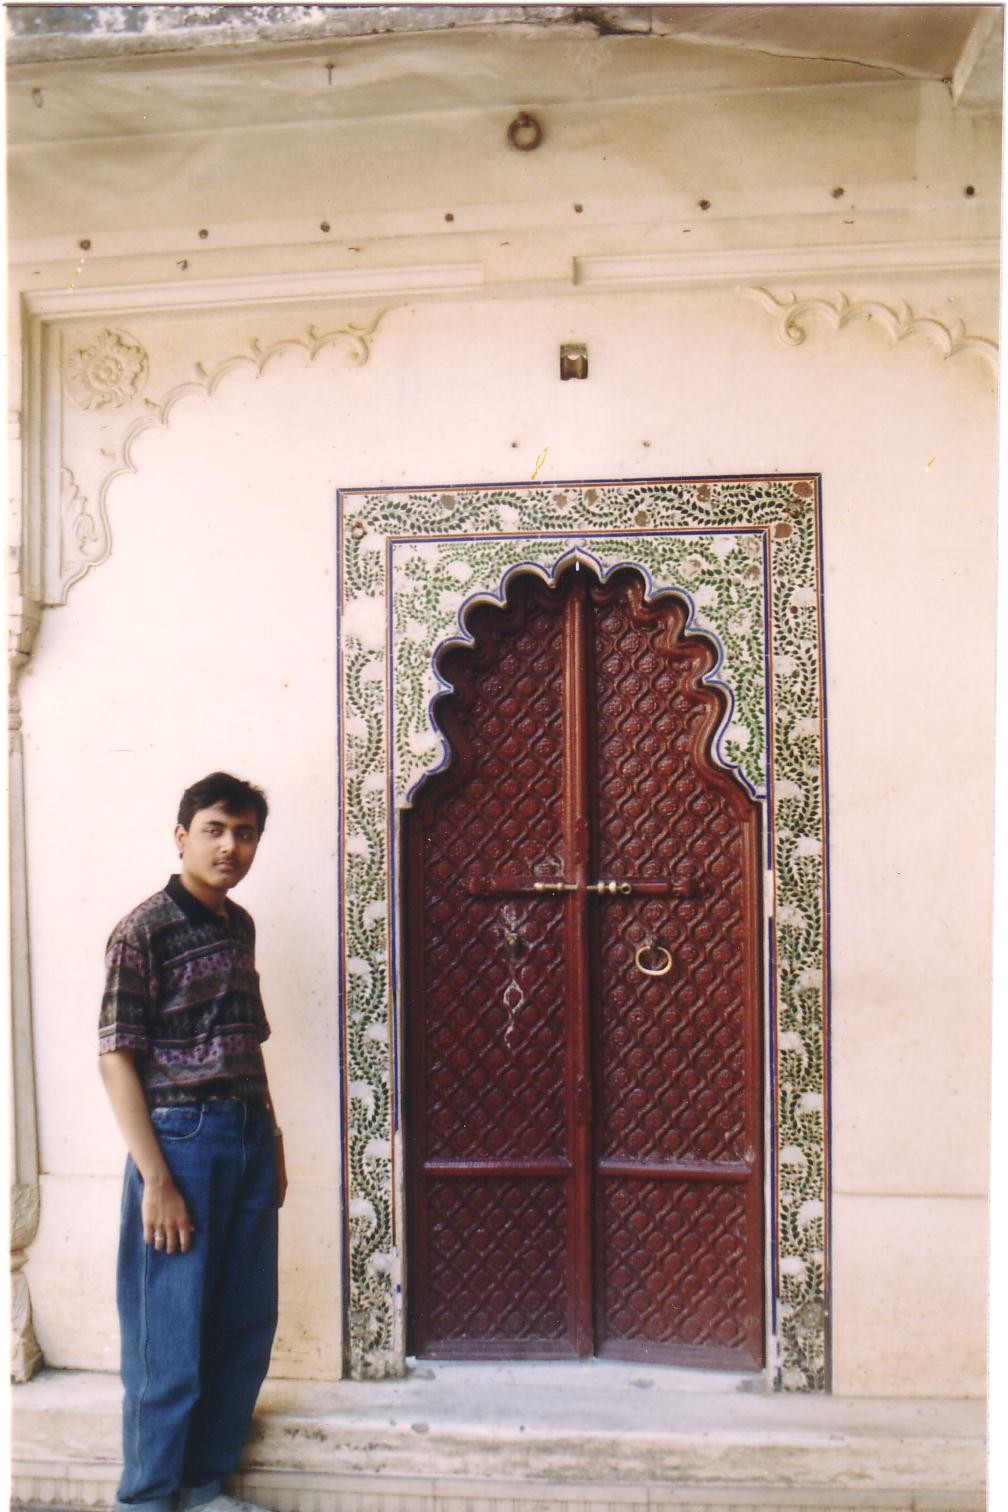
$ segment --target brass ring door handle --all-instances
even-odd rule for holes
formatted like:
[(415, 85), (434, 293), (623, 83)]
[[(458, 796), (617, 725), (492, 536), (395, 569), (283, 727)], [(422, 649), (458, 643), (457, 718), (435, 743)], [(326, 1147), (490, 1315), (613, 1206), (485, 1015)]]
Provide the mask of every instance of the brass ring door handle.
[[(645, 975), (651, 977), (661, 977), (669, 972), (673, 963), (672, 954), (667, 948), (649, 937), (638, 947), (634, 957), (634, 965)], [(651, 964), (645, 964), (645, 956), (651, 956)]]

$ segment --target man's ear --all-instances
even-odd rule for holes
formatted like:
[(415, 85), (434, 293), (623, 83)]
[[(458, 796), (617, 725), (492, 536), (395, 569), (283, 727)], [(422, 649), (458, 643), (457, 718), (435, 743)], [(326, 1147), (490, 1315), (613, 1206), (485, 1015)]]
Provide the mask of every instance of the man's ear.
[(185, 842), (187, 838), (187, 831), (181, 824), (177, 824), (174, 833), (175, 843), (180, 857), (184, 854)]

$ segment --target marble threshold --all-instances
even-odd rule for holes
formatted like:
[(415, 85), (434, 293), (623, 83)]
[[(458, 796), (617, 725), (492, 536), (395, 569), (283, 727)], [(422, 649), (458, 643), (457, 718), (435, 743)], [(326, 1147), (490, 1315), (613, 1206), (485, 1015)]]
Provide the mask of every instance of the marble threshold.
[[(985, 1506), (985, 1405), (980, 1400), (848, 1397), (771, 1393), (750, 1378), (593, 1361), (587, 1364), (415, 1362), (402, 1380), (319, 1382), (272, 1379), (266, 1382), (233, 1492), (276, 1512), (614, 1512), (618, 1508), (748, 1512), (754, 1508), (919, 1509), (931, 1512), (977, 1512)], [(119, 1381), (110, 1374), (47, 1369), (29, 1383), (12, 1387), (12, 1509), (103, 1509), (113, 1507), (119, 1455)]]

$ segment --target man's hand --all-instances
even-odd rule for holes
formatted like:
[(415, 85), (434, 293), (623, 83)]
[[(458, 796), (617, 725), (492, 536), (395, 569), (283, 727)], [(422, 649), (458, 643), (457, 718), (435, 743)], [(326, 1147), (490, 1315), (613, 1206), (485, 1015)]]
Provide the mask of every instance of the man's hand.
[(173, 1181), (152, 1124), (132, 1052), (119, 1049), (101, 1056), (99, 1063), (102, 1076), (115, 1116), (143, 1183), (142, 1213), (144, 1241), (165, 1254), (185, 1253), (191, 1245), (194, 1229), (183, 1198)]
[(188, 1252), (195, 1230), (188, 1213), (183, 1196), (168, 1176), (144, 1181), (142, 1212), (144, 1242), (169, 1255)]

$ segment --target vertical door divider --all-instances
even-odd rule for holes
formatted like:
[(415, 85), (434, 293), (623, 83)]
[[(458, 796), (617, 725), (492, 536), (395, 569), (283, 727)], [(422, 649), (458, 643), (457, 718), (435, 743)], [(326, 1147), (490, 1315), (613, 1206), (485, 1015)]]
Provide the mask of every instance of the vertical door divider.
[(568, 1089), (568, 1127), (573, 1170), (572, 1213), (574, 1272), (573, 1305), (575, 1346), (580, 1357), (590, 1357), (594, 1351), (592, 1125), (591, 1049), (589, 1039), (589, 992), (588, 888), (590, 857), (590, 802), (588, 762), (588, 696), (589, 654), (587, 584), (582, 573), (568, 599), (565, 628), (565, 766), (564, 839), (568, 877), (574, 886), (565, 899), (569, 1066)]

